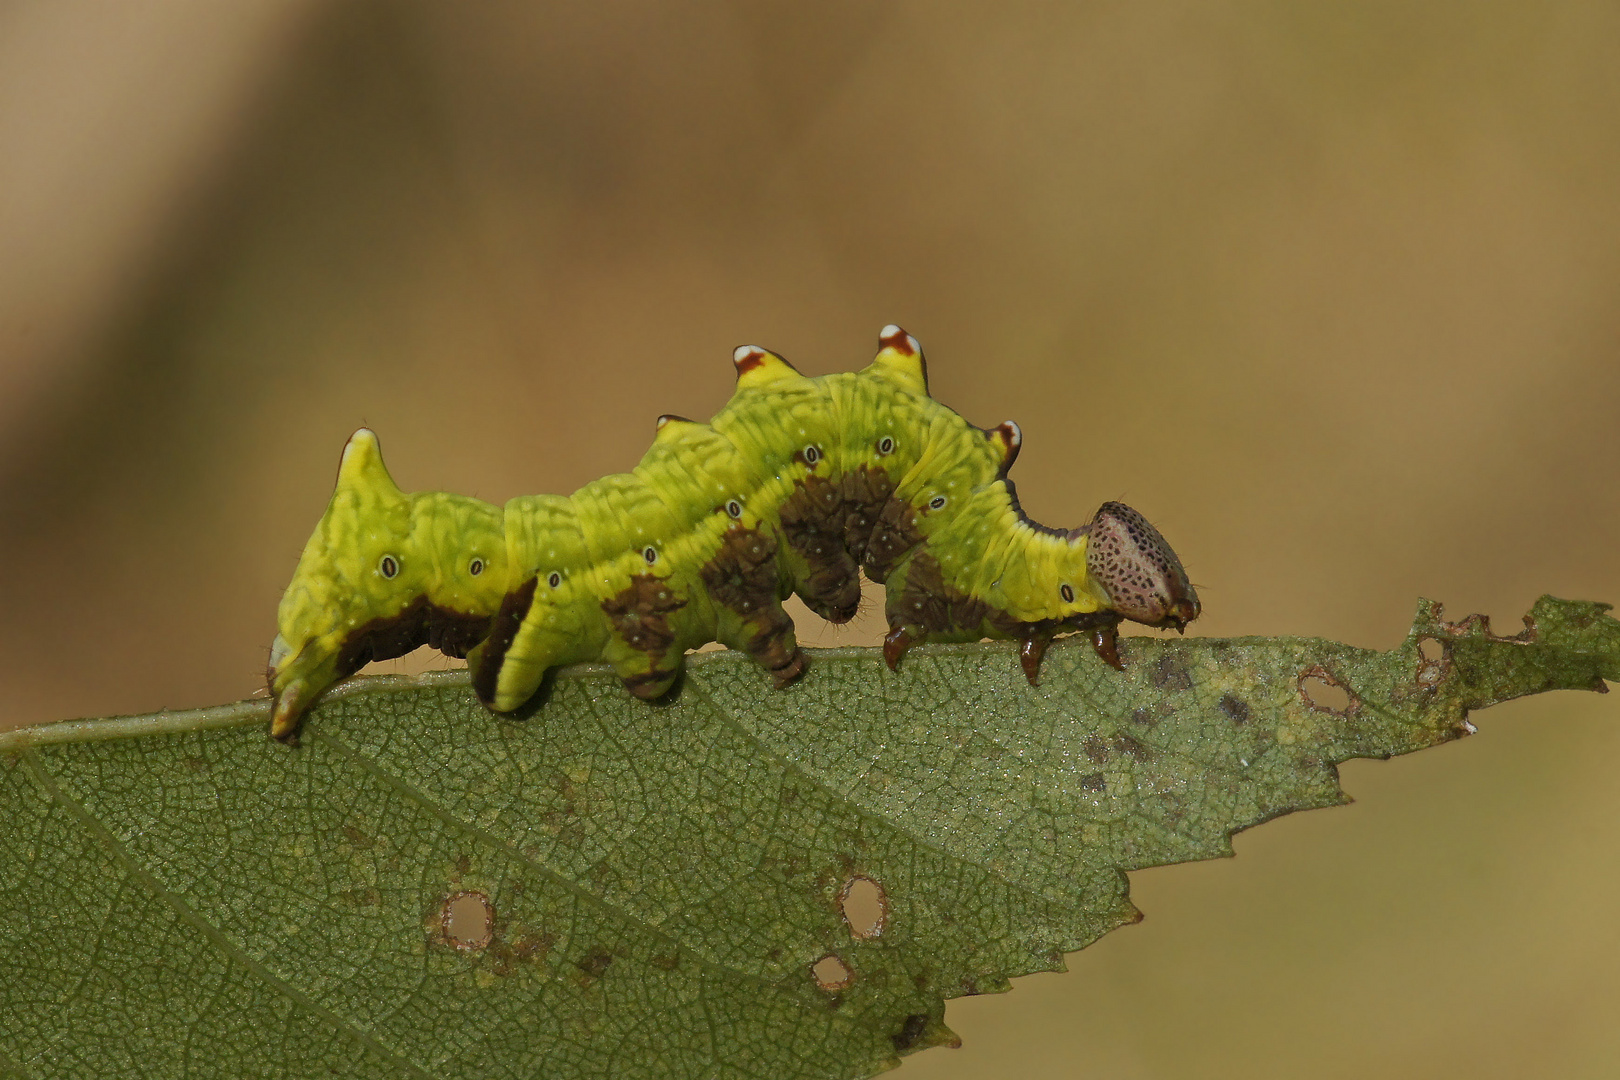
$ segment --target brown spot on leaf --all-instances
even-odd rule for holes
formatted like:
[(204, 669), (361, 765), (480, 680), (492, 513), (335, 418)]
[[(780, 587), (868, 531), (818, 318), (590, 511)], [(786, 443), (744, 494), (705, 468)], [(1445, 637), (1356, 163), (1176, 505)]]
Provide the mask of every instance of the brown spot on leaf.
[(1139, 763), (1150, 760), (1151, 754), (1147, 747), (1137, 739), (1129, 735), (1117, 735), (1113, 742), (1113, 749)]
[(907, 1016), (902, 1023), (900, 1030), (891, 1036), (891, 1040), (897, 1051), (903, 1052), (913, 1047), (926, 1031), (929, 1025), (930, 1018), (925, 1014), (913, 1014)]
[(1105, 790), (1105, 780), (1103, 774), (1099, 772), (1086, 774), (1081, 776), (1079, 781), (1082, 789), (1099, 794)]
[(1229, 692), (1222, 695), (1217, 704), (1217, 708), (1232, 722), (1237, 725), (1247, 724), (1251, 717), (1251, 708), (1245, 700), (1234, 694)]
[(575, 966), (590, 979), (600, 979), (612, 963), (614, 958), (607, 950), (597, 947), (575, 962)]
[(510, 940), (504, 940), (498, 926), (496, 936), (486, 953), (487, 963), (486, 970), (499, 977), (506, 977), (514, 973), (522, 965), (533, 965), (544, 959), (557, 940), (557, 935), (550, 933), (537, 933), (519, 929)]
[(1089, 735), (1082, 744), (1082, 748), (1089, 760), (1094, 763), (1099, 764), (1105, 763), (1109, 757), (1107, 744), (1102, 738), (1096, 735)]
[(1160, 657), (1154, 668), (1151, 678), (1155, 688), (1167, 691), (1184, 691), (1192, 689), (1193, 683), (1190, 672), (1185, 662), (1168, 654)]

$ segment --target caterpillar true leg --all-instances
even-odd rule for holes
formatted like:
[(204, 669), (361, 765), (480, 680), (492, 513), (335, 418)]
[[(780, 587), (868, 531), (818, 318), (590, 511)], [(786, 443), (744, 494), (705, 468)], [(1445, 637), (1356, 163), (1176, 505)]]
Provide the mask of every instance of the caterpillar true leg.
[(1117, 670), (1124, 671), (1124, 664), (1118, 652), (1117, 624), (1110, 623), (1096, 627), (1092, 630), (1091, 640), (1095, 653), (1105, 662)]
[(885, 658), (893, 669), (914, 643), (1002, 638), (1020, 640), (1020, 666), (1033, 684), (1053, 634), (1089, 630), (1098, 656), (1120, 668), (1114, 628), (1122, 618), (1178, 631), (1199, 614), (1198, 599), (1172, 549), (1139, 513), (1119, 503), (1105, 503), (1088, 525), (1068, 532), (1040, 526), (1023, 514), (1007, 474), (1022, 444), (1016, 424), (980, 430), (928, 396), (925, 360), (914, 338), (890, 325), (871, 364), (857, 372), (807, 378), (779, 356), (751, 345), (733, 353), (737, 391), (709, 424), (661, 416), (651, 448), (632, 472), (605, 477), (568, 496), (523, 496), (499, 508), (458, 495), (401, 493), (383, 467), (375, 436), (362, 429), (348, 442), (331, 502), (307, 545), (280, 607), (268, 678), (275, 700), (272, 733), (290, 741), (304, 712), (328, 686), (374, 660), (427, 644), (469, 658), (474, 690), (493, 710), (511, 711), (531, 698), (551, 668), (579, 660), (608, 660), (637, 698), (658, 698), (678, 679), (685, 650), (713, 639), (747, 652), (780, 688), (803, 673), (807, 662), (780, 601), (796, 591), (815, 612), (834, 622), (850, 619), (860, 604), (860, 568), (887, 588)]
[(1052, 640), (1049, 635), (1033, 634), (1022, 639), (1019, 654), (1021, 668), (1031, 686), (1039, 685), (1039, 672), (1041, 663)]

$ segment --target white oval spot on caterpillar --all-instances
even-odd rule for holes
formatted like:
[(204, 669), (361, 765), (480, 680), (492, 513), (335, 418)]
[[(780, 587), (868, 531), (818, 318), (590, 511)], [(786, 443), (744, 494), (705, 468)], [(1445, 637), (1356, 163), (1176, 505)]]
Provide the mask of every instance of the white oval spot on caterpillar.
[(854, 971), (836, 954), (829, 953), (818, 960), (811, 966), (811, 973), (819, 989), (830, 992), (848, 988), (854, 982)]
[(651, 565), (656, 563), (658, 556), (656, 549), (651, 546), (647, 546), (642, 553), (643, 557), (647, 564)]
[(886, 928), (889, 914), (886, 892), (878, 882), (864, 875), (855, 875), (848, 880), (839, 894), (840, 909), (853, 937), (859, 940), (869, 940), (880, 936)]
[(474, 557), (470, 562), (468, 567), (468, 571), (471, 576), (479, 576), (483, 572), (485, 564), (481, 558)]
[(558, 572), (554, 571), (547, 578), (548, 585), (553, 589), (560, 587), (561, 581), (561, 576)]
[(742, 515), (742, 506), (739, 500), (733, 499), (726, 503), (725, 508), (728, 515), (734, 519), (740, 519)]
[(806, 463), (812, 467), (821, 459), (821, 452), (818, 446), (812, 444), (806, 446), (803, 451), (803, 456)]
[(378, 568), (383, 577), (389, 579), (396, 577), (399, 572), (399, 561), (392, 555), (385, 555), (380, 559)]
[(1063, 583), (1060, 588), (1060, 595), (1064, 603), (1072, 604), (1075, 599), (1075, 594), (1071, 584)]
[(930, 500), (929, 505), (930, 509), (936, 511), (944, 508), (947, 503), (946, 496), (940, 495)]
[(884, 436), (877, 442), (877, 453), (881, 456), (885, 456), (890, 454), (895, 450), (896, 446), (895, 440), (889, 436)]

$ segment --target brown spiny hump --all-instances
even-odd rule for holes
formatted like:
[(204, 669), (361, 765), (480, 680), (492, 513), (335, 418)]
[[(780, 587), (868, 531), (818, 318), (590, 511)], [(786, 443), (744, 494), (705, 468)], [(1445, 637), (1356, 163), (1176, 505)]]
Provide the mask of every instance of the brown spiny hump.
[(1113, 610), (1125, 618), (1154, 627), (1182, 629), (1201, 612), (1197, 595), (1176, 555), (1160, 533), (1137, 511), (1117, 501), (1103, 504), (1086, 530), (1088, 534), (1087, 570), (1109, 596)]
[(897, 325), (891, 324), (884, 327), (880, 333), (880, 347), (875, 363), (897, 375), (917, 393), (928, 395), (928, 387), (926, 359), (916, 339)]
[(744, 345), (734, 349), (733, 360), (740, 385), (764, 385), (785, 379), (803, 378), (797, 369), (784, 358), (758, 346)]
[(995, 427), (985, 431), (985, 435), (1000, 452), (1002, 459), (999, 470), (999, 475), (1004, 478), (1016, 460), (1021, 447), (1021, 430), (1015, 422), (1009, 420)]

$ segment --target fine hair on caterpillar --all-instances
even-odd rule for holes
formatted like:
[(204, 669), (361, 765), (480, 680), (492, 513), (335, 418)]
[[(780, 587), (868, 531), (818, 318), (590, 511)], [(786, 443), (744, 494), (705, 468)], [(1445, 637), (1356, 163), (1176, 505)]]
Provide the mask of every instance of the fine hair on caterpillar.
[(748, 653), (783, 688), (808, 667), (781, 602), (795, 592), (813, 612), (834, 623), (848, 622), (860, 607), (860, 572), (886, 587), (884, 657), (894, 670), (910, 647), (924, 641), (1019, 640), (1022, 671), (1035, 684), (1046, 647), (1057, 633), (1088, 630), (1099, 658), (1122, 670), (1115, 629), (1122, 619), (1180, 631), (1199, 614), (1199, 600), (1175, 553), (1143, 515), (1118, 502), (1105, 502), (1088, 524), (1069, 531), (1040, 526), (1022, 513), (1007, 475), (1022, 442), (1015, 423), (980, 430), (928, 395), (925, 359), (914, 337), (889, 325), (873, 362), (861, 371), (806, 378), (778, 355), (750, 345), (735, 350), (736, 390), (708, 424), (660, 416), (652, 446), (632, 472), (603, 477), (568, 496), (522, 496), (499, 507), (454, 493), (401, 493), (383, 464), (376, 435), (362, 428), (346, 443), (332, 500), (307, 544), (281, 604), (269, 668), (274, 737), (292, 742), (303, 715), (325, 689), (366, 665), (428, 645), (469, 662), (474, 690), (486, 706), (505, 713), (526, 703), (551, 667), (582, 661), (607, 661), (636, 698), (658, 699), (677, 681), (686, 650), (714, 641)]

